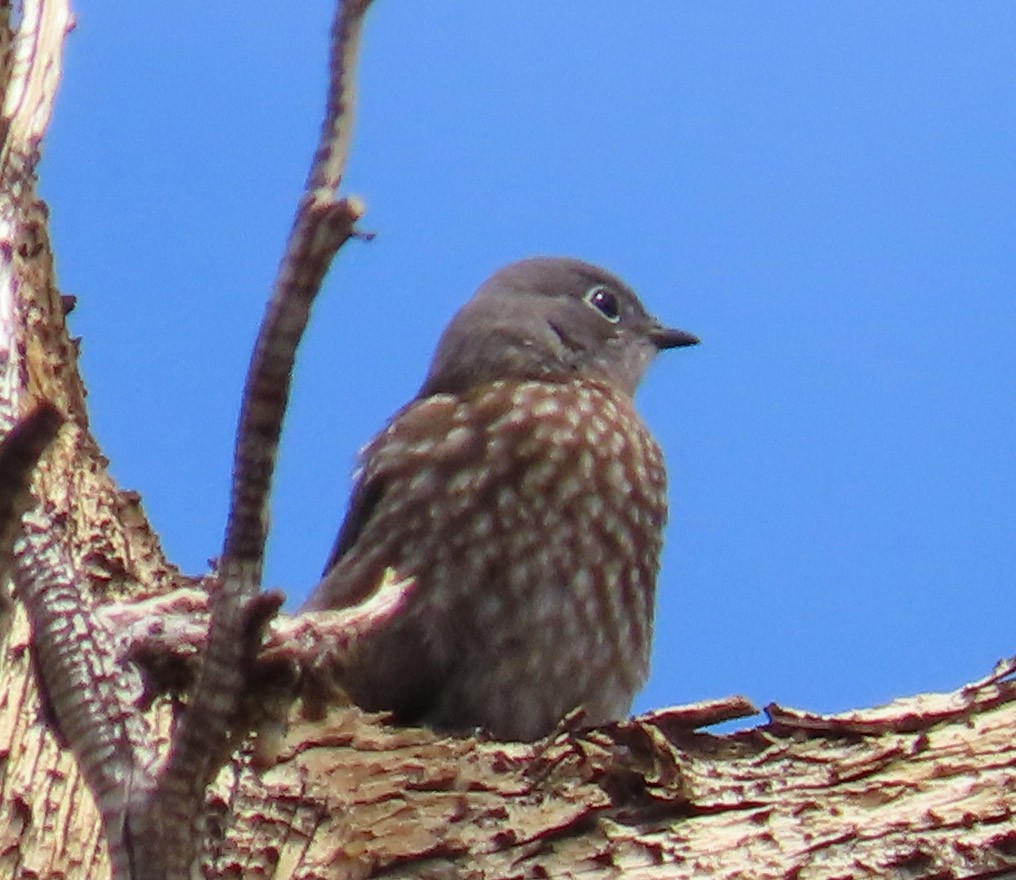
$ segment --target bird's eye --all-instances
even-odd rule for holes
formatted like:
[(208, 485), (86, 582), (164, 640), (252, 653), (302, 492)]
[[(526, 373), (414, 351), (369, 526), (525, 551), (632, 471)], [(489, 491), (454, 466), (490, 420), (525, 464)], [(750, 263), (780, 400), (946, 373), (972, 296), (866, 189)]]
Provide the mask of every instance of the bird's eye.
[(595, 309), (607, 320), (612, 323), (618, 323), (620, 319), (620, 308), (618, 299), (615, 293), (603, 285), (597, 285), (587, 290), (582, 300)]

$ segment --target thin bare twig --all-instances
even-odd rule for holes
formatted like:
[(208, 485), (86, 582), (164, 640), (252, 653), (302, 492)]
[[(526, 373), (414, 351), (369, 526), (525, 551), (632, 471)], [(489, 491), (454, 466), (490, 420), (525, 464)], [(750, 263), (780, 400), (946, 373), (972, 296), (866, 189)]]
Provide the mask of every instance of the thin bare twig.
[(24, 535), (16, 549), (18, 595), (25, 605), (31, 622), (36, 664), (60, 732), (76, 756), (81, 772), (99, 807), (109, 849), (113, 878), (133, 878), (133, 843), (127, 823), (128, 804), (132, 798), (153, 788), (155, 752), (148, 727), (133, 705), (140, 690), (140, 680), (126, 674), (116, 660), (113, 635), (98, 620), (83, 598), (80, 585), (82, 578), (76, 571), (62, 542), (61, 530), (43, 513), (30, 513), (24, 517)]
[(14, 427), (0, 445), (0, 571), (12, 573), (32, 628), (32, 643), (42, 691), (59, 730), (74, 753), (83, 776), (99, 807), (108, 843), (114, 878), (130, 877), (130, 841), (126, 831), (127, 804), (133, 790), (152, 787), (151, 766), (155, 756), (148, 729), (132, 704), (140, 683), (121, 674), (110, 631), (99, 622), (83, 598), (78, 575), (62, 542), (61, 528), (41, 510), (32, 511), (35, 501), (28, 486), (38, 460), (55, 438), (64, 419), (54, 406), (44, 402)]
[(97, 622), (81, 595), (80, 580), (61, 541), (61, 531), (45, 513), (30, 510), (36, 504), (28, 486), (37, 463), (65, 420), (52, 404), (42, 403), (14, 427), (0, 445), (0, 572), (13, 575), (32, 628), (32, 644), (43, 693), (61, 734), (76, 756), (81, 772), (98, 805), (107, 838), (114, 878), (130, 877), (130, 845), (125, 826), (128, 800), (133, 789), (151, 786), (152, 776), (138, 768), (150, 768), (154, 755), (147, 728), (133, 707), (129, 681), (120, 672), (109, 631)]
[(362, 23), (371, 0), (353, 0), (339, 4), (333, 21), (328, 104), (321, 136), (249, 367), (236, 440), (231, 501), (208, 640), (194, 693), (174, 740), (172, 750), (153, 803), (153, 814), (145, 819), (151, 833), (144, 838), (153, 843), (152, 864), (165, 860), (165, 878), (185, 880), (201, 836), (200, 818), (204, 791), (228, 753), (235, 736), (234, 724), (241, 697), (244, 659), (254, 652), (261, 639), (260, 626), (251, 626), (251, 617), (264, 609), (256, 604), (266, 535), (267, 505), (296, 349), (307, 323), (312, 302), (338, 248), (355, 234), (354, 225), (364, 211), (357, 199), (334, 200), (348, 155), (352, 124), (356, 66)]

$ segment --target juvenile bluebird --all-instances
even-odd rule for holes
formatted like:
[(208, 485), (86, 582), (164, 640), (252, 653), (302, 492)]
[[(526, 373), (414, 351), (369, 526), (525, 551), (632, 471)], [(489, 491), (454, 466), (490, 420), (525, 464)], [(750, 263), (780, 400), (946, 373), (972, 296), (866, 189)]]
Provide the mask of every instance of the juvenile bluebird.
[(354, 702), (369, 710), (391, 710), (397, 720), (461, 732), (481, 728), (500, 740), (531, 740), (549, 733), (567, 712), (581, 705), (589, 725), (624, 718), (648, 674), (657, 572), (667, 511), (665, 470), (661, 451), (635, 411), (632, 395), (658, 351), (698, 343), (696, 336), (663, 326), (647, 312), (632, 289), (606, 270), (571, 258), (533, 258), (507, 265), (487, 280), (446, 327), (421, 390), (362, 451), (351, 502), (323, 575), (304, 609), (341, 609), (366, 599), (389, 570), (416, 583), (395, 618), (362, 638), (341, 680)]

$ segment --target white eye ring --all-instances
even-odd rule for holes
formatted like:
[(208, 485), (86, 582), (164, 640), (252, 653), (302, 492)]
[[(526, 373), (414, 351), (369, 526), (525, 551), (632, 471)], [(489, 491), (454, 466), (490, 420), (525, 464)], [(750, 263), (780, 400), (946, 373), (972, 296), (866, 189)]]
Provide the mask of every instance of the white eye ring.
[(604, 285), (595, 285), (585, 292), (583, 296), (583, 301), (598, 312), (602, 317), (611, 323), (616, 324), (620, 322), (620, 306), (618, 298), (612, 290)]

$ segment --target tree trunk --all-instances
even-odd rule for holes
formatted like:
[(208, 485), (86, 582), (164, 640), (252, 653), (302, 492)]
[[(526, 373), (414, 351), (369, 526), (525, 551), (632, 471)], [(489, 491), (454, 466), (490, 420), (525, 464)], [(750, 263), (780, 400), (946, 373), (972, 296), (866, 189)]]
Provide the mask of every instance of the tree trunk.
[[(1016, 868), (1016, 690), (1005, 670), (954, 694), (918, 697), (876, 710), (825, 719), (771, 707), (767, 725), (720, 737), (692, 730), (725, 710), (709, 706), (661, 711), (609, 728), (580, 733), (568, 728), (535, 745), (440, 737), (425, 730), (399, 729), (349, 707), (332, 708), (323, 719), (307, 719), (296, 705), (284, 733), (236, 753), (208, 793), (209, 825), (202, 864), (207, 877), (589, 877), (915, 878), (988, 877)], [(89, 429), (75, 346), (63, 318), (72, 304), (58, 293), (47, 227), (48, 209), (36, 194), (35, 163), (59, 75), (61, 45), (70, 17), (64, 2), (27, 3), (16, 33), (2, 20), (3, 138), (0, 171), (0, 428), (5, 434), (37, 401), (51, 401), (68, 420), (35, 473), (32, 490), (51, 520), (60, 521), (88, 603), (127, 605), (195, 585), (166, 560), (135, 494), (117, 489)], [(98, 814), (72, 755), (55, 736), (37, 689), (28, 619), (4, 570), (0, 603), (0, 878), (104, 878), (110, 867)], [(158, 744), (168, 744), (174, 705), (162, 695), (147, 712)]]

